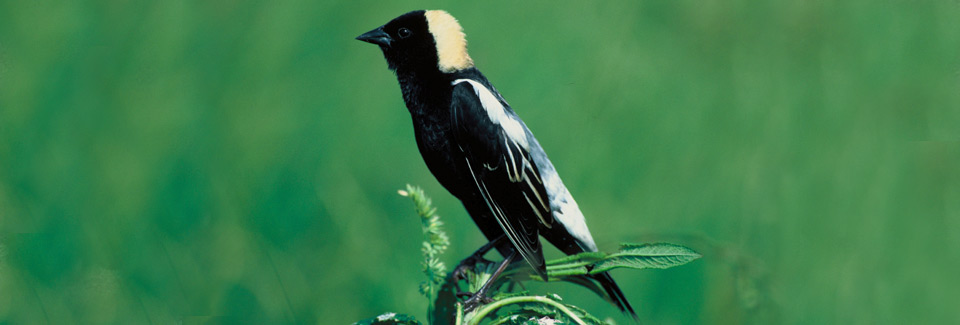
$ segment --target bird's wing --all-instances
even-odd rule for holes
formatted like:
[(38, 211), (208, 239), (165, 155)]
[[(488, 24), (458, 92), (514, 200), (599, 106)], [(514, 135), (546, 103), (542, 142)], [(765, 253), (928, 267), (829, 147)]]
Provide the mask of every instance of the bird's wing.
[(526, 261), (539, 273), (544, 273), (544, 260), (538, 235), (539, 226), (553, 227), (554, 221), (549, 202), (549, 198), (536, 164), (531, 160), (529, 148), (531, 138), (522, 122), (508, 110), (492, 91), (479, 82), (469, 79), (454, 80), (451, 108), (453, 126), (457, 144), (465, 155), (466, 163), (481, 195), (504, 232)]

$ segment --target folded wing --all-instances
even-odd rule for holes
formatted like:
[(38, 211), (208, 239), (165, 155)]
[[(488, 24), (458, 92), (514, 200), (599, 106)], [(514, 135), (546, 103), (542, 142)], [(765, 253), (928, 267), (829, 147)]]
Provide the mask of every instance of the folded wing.
[(453, 82), (453, 97), (451, 111), (456, 143), (465, 155), (465, 165), (481, 196), (512, 244), (537, 273), (545, 278), (544, 258), (539, 239), (540, 226), (550, 228), (554, 226), (554, 218), (549, 205), (549, 198), (537, 166), (531, 159), (529, 148), (532, 138), (522, 123), (493, 92), (481, 83), (470, 79), (459, 79)]

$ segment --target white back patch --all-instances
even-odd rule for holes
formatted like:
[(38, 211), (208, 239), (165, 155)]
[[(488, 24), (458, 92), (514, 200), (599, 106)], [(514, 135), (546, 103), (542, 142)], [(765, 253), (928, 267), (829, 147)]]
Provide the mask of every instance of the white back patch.
[(557, 200), (551, 200), (554, 217), (566, 228), (568, 232), (578, 240), (585, 251), (592, 252), (599, 251), (586, 224), (585, 219), (577, 204), (567, 190), (560, 181), (559, 177), (551, 177), (550, 183), (554, 183), (554, 179), (557, 184), (551, 184), (550, 187), (555, 189), (559, 187), (560, 194), (556, 196), (562, 199)]
[(473, 67), (473, 62), (467, 53), (465, 36), (460, 25), (455, 18), (445, 11), (441, 10), (427, 10), (425, 14), (428, 24), (429, 31), (433, 36), (436, 44), (438, 57), (438, 68), (442, 71), (447, 73), (468, 68)]
[(518, 120), (507, 114), (505, 108), (493, 93), (479, 82), (468, 79), (457, 79), (451, 84), (455, 85), (465, 81), (470, 84), (479, 98), (482, 105), (486, 111), (490, 120), (494, 123), (500, 125), (509, 139), (518, 144), (525, 150), (529, 150), (527, 137), (523, 127)]

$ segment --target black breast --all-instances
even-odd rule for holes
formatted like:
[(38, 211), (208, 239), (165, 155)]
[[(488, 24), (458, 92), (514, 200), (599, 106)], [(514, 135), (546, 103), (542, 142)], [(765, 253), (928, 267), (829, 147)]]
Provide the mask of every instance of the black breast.
[(421, 154), (428, 168), (441, 184), (456, 197), (463, 199), (465, 186), (473, 183), (467, 183), (462, 172), (466, 171), (464, 164), (463, 155), (454, 143), (454, 139), (451, 130), (450, 101), (452, 85), (448, 75), (426, 75), (422, 73), (418, 75), (398, 70), (398, 78), (406, 105), (411, 115), (418, 147)]
[(429, 170), (445, 188), (455, 196), (462, 199), (465, 192), (465, 186), (472, 184), (472, 180), (465, 179), (463, 172), (467, 171), (463, 154), (453, 142), (450, 126), (449, 119), (440, 119), (420, 118), (414, 117), (414, 127), (419, 150)]

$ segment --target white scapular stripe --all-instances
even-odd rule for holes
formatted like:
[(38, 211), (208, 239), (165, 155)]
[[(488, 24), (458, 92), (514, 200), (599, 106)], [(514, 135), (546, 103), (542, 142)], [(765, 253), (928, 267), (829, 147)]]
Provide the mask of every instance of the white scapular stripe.
[(547, 192), (550, 205), (554, 217), (572, 236), (576, 238), (582, 248), (587, 251), (593, 252), (597, 251), (597, 247), (587, 227), (585, 219), (577, 203), (561, 180), (555, 168), (539, 147), (534, 145), (534, 157), (533, 161), (537, 164), (545, 188)]
[(585, 251), (592, 252), (599, 251), (586, 224), (585, 219), (577, 204), (570, 195), (568, 191), (564, 188), (561, 197), (565, 199), (551, 200), (553, 204), (553, 215), (563, 226), (573, 236), (580, 242), (581, 246)]
[(528, 150), (529, 148), (526, 134), (522, 125), (515, 119), (507, 114), (504, 107), (493, 93), (479, 82), (468, 79), (457, 79), (451, 84), (455, 85), (463, 82), (467, 82), (472, 86), (488, 116), (492, 122), (501, 126), (509, 139), (520, 145), (523, 149)]

